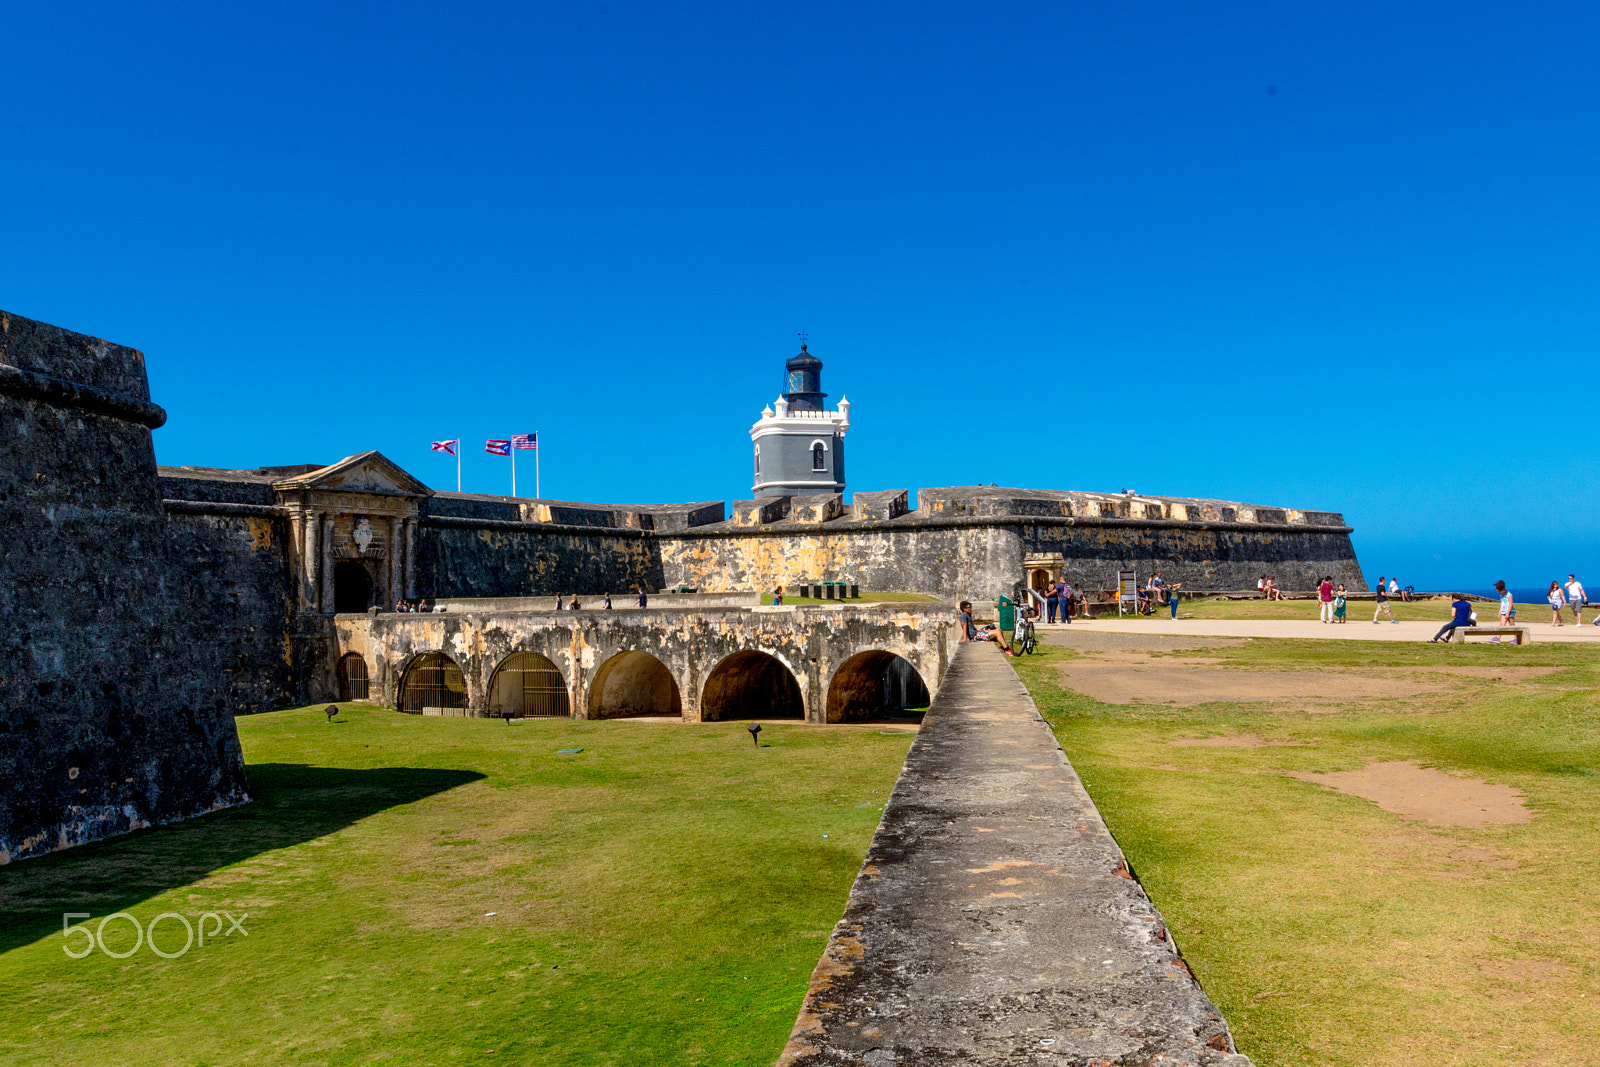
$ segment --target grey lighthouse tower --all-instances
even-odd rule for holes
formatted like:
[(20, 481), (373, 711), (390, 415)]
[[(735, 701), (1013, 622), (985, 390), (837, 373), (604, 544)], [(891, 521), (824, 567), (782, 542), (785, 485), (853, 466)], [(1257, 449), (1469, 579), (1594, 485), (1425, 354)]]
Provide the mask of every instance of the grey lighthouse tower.
[(821, 384), (821, 361), (809, 353), (803, 341), (801, 351), (786, 362), (786, 392), (763, 411), (760, 420), (749, 430), (754, 446), (754, 496), (805, 496), (843, 492), (846, 485), (843, 440), (849, 426), (849, 399), (841, 399), (837, 411), (827, 411)]

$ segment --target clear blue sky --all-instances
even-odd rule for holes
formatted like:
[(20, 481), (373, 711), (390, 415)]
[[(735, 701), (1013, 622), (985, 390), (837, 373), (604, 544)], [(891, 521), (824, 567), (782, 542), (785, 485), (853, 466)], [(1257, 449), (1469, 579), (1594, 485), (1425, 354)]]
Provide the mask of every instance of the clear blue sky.
[(465, 437), (465, 488), (506, 492), (506, 461), (482, 454), (484, 437), (542, 433), (545, 496), (636, 503), (749, 495), (749, 425), (776, 394), (800, 329), (826, 364), (824, 388), (853, 402), (848, 464), (853, 489), (980, 483), (1219, 497), (1345, 513), (1365, 569), (1427, 586), (1541, 583), (1572, 570), (1598, 584), (1596, 360), (1600, 337), (1600, 9), (1592, 4), (630, 4), (5, 4), (2, 308), (142, 348), (170, 424), (155, 435), (162, 463), (228, 466), (322, 462), (377, 448), (437, 488), (453, 488), (454, 465), (427, 442)]

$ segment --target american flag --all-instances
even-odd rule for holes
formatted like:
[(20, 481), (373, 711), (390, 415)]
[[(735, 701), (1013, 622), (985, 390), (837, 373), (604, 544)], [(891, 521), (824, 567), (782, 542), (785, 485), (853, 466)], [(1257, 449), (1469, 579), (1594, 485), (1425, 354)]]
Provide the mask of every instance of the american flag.
[(511, 447), (518, 449), (524, 449), (537, 450), (538, 446), (538, 437), (537, 433), (529, 434), (513, 435), (511, 442)]
[(448, 441), (436, 441), (431, 443), (431, 451), (444, 452), (451, 455), (457, 455), (457, 449), (460, 443), (459, 439)]
[(487, 439), (485, 450), (488, 453), (503, 456), (510, 456), (511, 442), (508, 440), (494, 439)]

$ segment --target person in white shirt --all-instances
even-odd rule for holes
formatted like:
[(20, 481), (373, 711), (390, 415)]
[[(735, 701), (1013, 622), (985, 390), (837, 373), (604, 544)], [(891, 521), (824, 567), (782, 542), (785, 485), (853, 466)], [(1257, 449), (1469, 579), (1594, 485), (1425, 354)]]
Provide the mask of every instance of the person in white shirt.
[(1387, 591), (1391, 594), (1398, 594), (1400, 591), (1397, 578), (1390, 578)]
[(1582, 625), (1581, 613), (1586, 603), (1586, 594), (1584, 588), (1573, 574), (1569, 574), (1565, 589), (1567, 602), (1573, 613), (1575, 624)]

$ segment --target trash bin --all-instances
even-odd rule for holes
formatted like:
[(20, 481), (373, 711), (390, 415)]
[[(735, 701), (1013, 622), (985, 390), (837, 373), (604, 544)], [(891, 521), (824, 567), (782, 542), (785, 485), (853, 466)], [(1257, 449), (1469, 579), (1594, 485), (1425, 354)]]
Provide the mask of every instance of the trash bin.
[(997, 611), (997, 627), (1002, 631), (1014, 631), (1016, 627), (1016, 603), (1009, 598), (1003, 595), (998, 598), (996, 607)]

